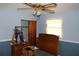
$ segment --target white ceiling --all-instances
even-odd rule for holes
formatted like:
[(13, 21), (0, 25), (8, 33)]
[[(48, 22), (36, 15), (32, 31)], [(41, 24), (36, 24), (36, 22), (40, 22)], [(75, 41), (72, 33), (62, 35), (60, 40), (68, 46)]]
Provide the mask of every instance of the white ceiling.
[(0, 7), (5, 7), (16, 8), (30, 8), (30, 7), (22, 3), (0, 3)]
[(63, 10), (72, 9), (79, 9), (79, 3), (59, 3), (58, 6), (59, 9), (65, 9)]
[[(56, 3), (58, 4), (56, 10), (61, 10), (74, 9), (79, 9), (79, 3)], [(0, 9), (1, 7), (12, 8), (30, 8), (30, 7), (22, 3), (0, 3)]]

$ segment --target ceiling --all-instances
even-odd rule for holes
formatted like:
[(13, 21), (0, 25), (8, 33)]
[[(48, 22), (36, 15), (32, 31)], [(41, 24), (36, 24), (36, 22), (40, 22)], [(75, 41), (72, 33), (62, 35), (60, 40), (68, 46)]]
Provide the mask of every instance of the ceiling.
[[(56, 10), (61, 10), (74, 9), (79, 9), (79, 3), (57, 3), (57, 6)], [(22, 3), (0, 3), (0, 9), (1, 7), (8, 8), (28, 8), (26, 9), (30, 8), (30, 7)], [(43, 4), (42, 2), (41, 4)]]
[(30, 7), (25, 5), (22, 3), (0, 3), (0, 7), (5, 7), (16, 8), (30, 8)]

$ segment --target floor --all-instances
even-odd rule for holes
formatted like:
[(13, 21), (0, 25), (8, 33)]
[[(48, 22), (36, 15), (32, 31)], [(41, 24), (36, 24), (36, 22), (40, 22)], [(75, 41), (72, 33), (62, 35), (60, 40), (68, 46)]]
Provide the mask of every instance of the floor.
[[(0, 56), (11, 56), (11, 49), (10, 42), (8, 41), (6, 42), (0, 42)], [(36, 54), (36, 56), (49, 56), (52, 55), (48, 53), (39, 49), (37, 49)]]
[[(59, 43), (59, 55), (62, 56), (79, 56), (79, 44), (78, 43), (74, 43), (61, 41)], [(11, 48), (10, 41), (5, 41), (7, 42), (0, 42), (0, 56), (11, 56)], [(38, 56), (50, 56), (50, 54), (41, 50), (38, 49), (37, 52), (36, 56), (37, 55)]]
[(39, 49), (38, 49), (36, 53), (36, 56), (52, 56), (52, 55), (46, 52)]

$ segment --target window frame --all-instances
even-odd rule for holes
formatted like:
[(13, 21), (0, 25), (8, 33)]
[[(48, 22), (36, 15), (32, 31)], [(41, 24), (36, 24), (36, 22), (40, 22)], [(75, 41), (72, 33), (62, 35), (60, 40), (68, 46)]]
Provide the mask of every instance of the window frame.
[[(63, 37), (62, 28), (62, 23), (63, 23), (62, 19), (49, 19), (46, 21), (46, 34), (48, 30), (47, 29), (48, 28), (58, 28), (61, 30), (60, 34), (56, 36), (60, 36), (58, 37), (61, 38)], [(55, 26), (57, 27), (54, 26), (50, 26), (48, 27), (47, 22), (49, 20), (58, 20), (59, 21), (60, 20), (61, 26), (59, 27)], [(49, 32), (48, 34), (50, 34)], [(55, 33), (54, 35), (56, 35)], [(53, 33), (52, 32), (52, 34), (53, 34)]]

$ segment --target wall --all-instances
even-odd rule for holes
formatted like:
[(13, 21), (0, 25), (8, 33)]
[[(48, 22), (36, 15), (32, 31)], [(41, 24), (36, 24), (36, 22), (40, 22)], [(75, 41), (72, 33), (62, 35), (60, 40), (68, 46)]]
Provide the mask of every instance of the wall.
[(59, 55), (62, 56), (79, 56), (79, 43), (75, 43), (63, 41), (60, 41), (59, 46)]
[[(79, 26), (79, 19), (78, 21), (79, 17), (79, 7), (78, 9), (79, 4), (62, 4), (64, 5), (60, 4), (62, 5), (56, 9), (56, 13), (55, 14), (43, 13), (41, 16), (39, 21), (37, 21), (41, 23), (38, 23), (39, 31), (39, 33), (44, 32), (46, 32), (46, 22), (48, 19), (61, 18), (63, 20), (63, 24), (62, 26), (63, 32), (62, 30), (63, 34), (63, 38), (61, 39), (60, 40), (72, 42), (76, 42), (79, 43), (79, 29), (78, 24)], [(68, 7), (68, 5), (69, 5), (69, 6)], [(73, 6), (73, 7), (72, 8), (72, 6)], [(70, 7), (71, 7), (71, 8), (70, 9)], [(65, 9), (64, 10), (64, 8), (65, 8)], [(67, 9), (66, 10), (66, 8), (67, 8)], [(58, 9), (60, 10), (57, 10)]]
[[(63, 20), (63, 36), (62, 40), (69, 41), (79, 42), (78, 38), (79, 32), (78, 34), (79, 30), (78, 32), (79, 28), (78, 25), (79, 19), (78, 21), (79, 17), (79, 10), (78, 12), (79, 8), (79, 6), (78, 8), (79, 4), (75, 3), (74, 4), (72, 3), (70, 4), (58, 4), (58, 6), (56, 10), (56, 13), (55, 14), (43, 13), (42, 14), (40, 18), (40, 19), (37, 20), (37, 24), (38, 22), (37, 27), (38, 27), (37, 30), (38, 28), (37, 32), (39, 33), (47, 31), (46, 30), (46, 24), (45, 24), (47, 19), (60, 18)], [(8, 40), (11, 39), (13, 31), (12, 33), (12, 31), (14, 26), (16, 25), (20, 25), (20, 20), (23, 19), (29, 20), (30, 19), (34, 19), (34, 17), (32, 15), (32, 11), (28, 10), (30, 11), (26, 10), (28, 11), (25, 10), (21, 11), (22, 10), (19, 11), (15, 8), (7, 7), (9, 8), (5, 7), (6, 8), (0, 7), (0, 40), (6, 40), (4, 39)]]
[(13, 30), (14, 26), (21, 25), (20, 22), (21, 24), (21, 19), (32, 20), (35, 18), (32, 16), (32, 11), (30, 9), (29, 11), (25, 10), (21, 11), (23, 10), (17, 10), (16, 8), (6, 7), (0, 7), (0, 41), (5, 41), (6, 40), (7, 41), (11, 39), (12, 38)]
[(59, 55), (62, 56), (79, 56), (79, 29), (78, 24), (79, 26), (79, 19), (78, 21), (79, 17), (79, 4), (75, 4), (71, 3), (69, 4), (58, 4), (58, 6), (56, 10), (56, 13), (54, 14), (44, 13), (46, 12), (42, 13), (42, 14), (40, 18), (40, 20), (38, 20), (38, 28), (39, 26), (38, 30), (39, 28), (38, 32), (41, 33), (42, 32), (46, 33), (46, 21), (49, 19), (59, 18), (63, 20), (63, 24), (62, 27), (63, 31), (62, 29), (63, 36), (60, 40), (59, 45)]
[(0, 42), (0, 56), (11, 56), (11, 48), (10, 41), (3, 41), (5, 42)]

